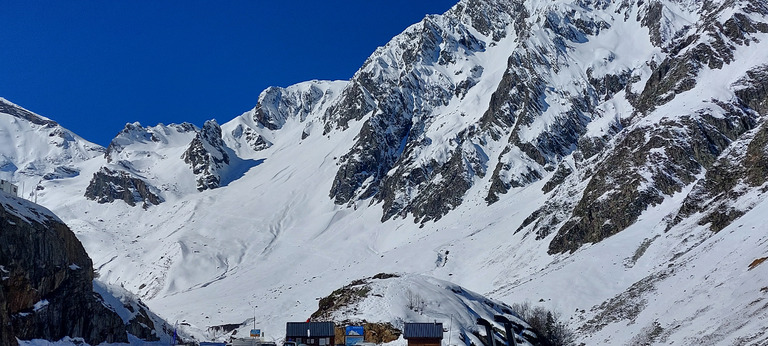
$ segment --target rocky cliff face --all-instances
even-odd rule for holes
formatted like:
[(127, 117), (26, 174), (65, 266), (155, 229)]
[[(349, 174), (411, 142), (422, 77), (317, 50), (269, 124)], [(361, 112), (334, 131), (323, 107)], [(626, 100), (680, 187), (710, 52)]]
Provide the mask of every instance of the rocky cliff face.
[(110, 203), (120, 199), (132, 207), (140, 203), (144, 209), (152, 205), (157, 205), (164, 201), (158, 196), (156, 188), (150, 185), (142, 179), (122, 170), (111, 170), (103, 166), (98, 172), (94, 174), (85, 192), (85, 197), (100, 203)]
[[(284, 127), (287, 121), (294, 121), (304, 124), (301, 136), (296, 142), (305, 139), (311, 135), (315, 127), (322, 128), (322, 124), (317, 123), (316, 115), (324, 113), (325, 109), (332, 105), (339, 96), (340, 92), (348, 82), (344, 81), (323, 81), (313, 80), (284, 88), (276, 87), (270, 87), (262, 92), (255, 107), (226, 125), (224, 138), (228, 146), (234, 150), (246, 155), (250, 151), (258, 152), (271, 147), (277, 132)], [(247, 149), (243, 153), (243, 148)]]
[[(550, 245), (550, 253), (573, 251), (585, 243), (596, 243), (634, 224), (643, 212), (694, 183), (698, 186), (687, 200), (700, 200), (701, 189), (719, 191), (709, 180), (723, 178), (722, 161), (731, 162), (736, 158), (723, 157), (746, 139), (741, 137), (754, 135), (753, 129), (766, 115), (760, 107), (764, 101), (764, 84), (755, 80), (765, 68), (758, 61), (746, 61), (747, 69), (740, 69), (737, 76), (728, 76), (733, 84), (724, 86), (729, 92), (695, 100), (695, 93), (713, 94), (710, 85), (698, 85), (714, 82), (707, 78), (733, 67), (736, 51), (758, 49), (750, 47), (768, 32), (765, 22), (768, 9), (764, 4), (745, 1), (716, 5), (712, 3), (684, 6), (694, 17), (694, 23), (666, 36), (658, 33), (676, 29), (659, 16), (670, 11), (670, 4), (659, 2), (636, 5), (638, 19), (643, 26), (650, 26), (651, 43), (668, 53), (658, 64), (651, 64), (650, 74), (644, 84), (629, 82), (623, 93), (632, 107), (627, 115), (603, 137), (581, 137), (575, 155), (576, 165), (583, 167), (566, 188), (556, 192), (540, 218), (533, 214), (529, 221), (538, 220), (533, 228), (540, 237), (557, 232)], [(731, 216), (712, 215), (701, 223), (710, 223), (713, 230), (720, 229), (736, 218), (739, 212), (725, 212)], [(681, 215), (691, 215), (691, 205), (685, 204)], [(705, 173), (711, 178), (700, 181), (700, 175)], [(594, 152), (594, 144), (605, 149)], [(568, 197), (580, 194), (578, 200)], [(557, 208), (561, 218), (554, 217)], [(719, 18), (714, 24), (711, 18)]]
[[(346, 128), (351, 121), (363, 121), (362, 128), (351, 151), (343, 156), (330, 193), (336, 204), (347, 204), (371, 198), (382, 203), (384, 210), (383, 220), (411, 214), (419, 221), (437, 219), (460, 204), (464, 194), (477, 177), (484, 177), (486, 170), (487, 154), (479, 144), (483, 140), (470, 136), (472, 124), (463, 124), (447, 133), (439, 133), (443, 138), (434, 137), (446, 123), (435, 115), (445, 109), (453, 99), (464, 99), (483, 76), (485, 70), (477, 56), (507, 35), (506, 22), (512, 22), (521, 3), (489, 1), (466, 4), (472, 10), (464, 11), (464, 4), (442, 16), (431, 16), (414, 25), (373, 54), (356, 74), (337, 103), (326, 111), (326, 131)], [(472, 24), (478, 24), (480, 34)], [(467, 116), (456, 110), (457, 116)]]
[[(342, 158), (329, 196), (339, 205), (367, 199), (382, 203), (384, 220), (411, 215), (419, 222), (438, 219), (461, 204), (466, 193), (477, 184), (487, 191), (486, 201), (493, 204), (511, 189), (523, 187), (554, 174), (544, 191), (549, 192), (567, 180), (570, 187), (556, 190), (548, 205), (526, 221), (541, 238), (557, 231), (550, 252), (572, 251), (586, 243), (597, 242), (633, 224), (642, 212), (696, 181), (732, 143), (758, 124), (764, 104), (764, 87), (754, 80), (764, 71), (760, 66), (741, 72), (742, 80), (727, 87), (730, 93), (690, 101), (691, 93), (706, 78), (733, 65), (740, 51), (755, 51), (766, 31), (766, 5), (755, 1), (693, 3), (684, 1), (618, 2), (529, 2), (464, 1), (444, 15), (426, 18), (375, 52), (347, 86), (338, 102), (326, 111), (326, 131), (346, 128), (351, 121), (363, 121), (355, 146)], [(499, 78), (488, 103), (472, 104), (465, 99), (481, 81)], [(479, 57), (504, 44), (510, 48), (503, 73), (493, 76), (488, 72), (498, 68)], [(639, 48), (629, 52), (615, 41), (617, 35), (631, 34)], [(658, 109), (666, 106), (677, 113), (664, 116)], [(465, 118), (458, 121), (445, 119), (457, 115)], [(574, 165), (563, 162), (573, 154)], [(683, 94), (685, 101), (672, 102)]]
[(50, 340), (58, 340), (66, 336), (81, 337), (91, 344), (106, 342), (128, 342), (125, 325), (118, 315), (104, 305), (100, 297), (93, 292), (93, 275), (92, 262), (75, 236), (61, 221), (48, 211), (29, 202), (0, 193), (0, 223), (2, 227), (0, 234), (0, 259), (2, 274), (0, 297), (0, 319), (3, 323), (2, 344), (7, 345), (16, 344), (16, 338), (23, 340), (39, 338)]
[(65, 337), (81, 338), (90, 344), (128, 342), (128, 334), (147, 341), (159, 341), (163, 336), (167, 339), (171, 328), (143, 304), (127, 293), (94, 281), (94, 273), (91, 260), (74, 234), (59, 218), (41, 206), (0, 192), (0, 332), (0, 345), (16, 345), (18, 340), (42, 339), (56, 341)]
[(190, 165), (196, 178), (198, 192), (219, 187), (221, 183), (221, 172), (230, 162), (229, 156), (225, 150), (221, 129), (215, 120), (208, 120), (189, 145), (188, 149), (184, 153), (182, 157), (183, 161)]
[[(764, 105), (761, 86), (748, 83), (763, 70), (741, 71), (744, 81), (727, 87), (731, 94), (687, 101), (689, 107), (672, 116), (660, 117), (656, 109), (672, 103), (677, 110), (682, 105), (673, 101), (679, 95), (690, 96), (703, 79), (734, 64), (739, 50), (754, 51), (766, 32), (766, 5), (756, 1), (714, 2), (659, 1), (610, 3), (599, 1), (529, 2), (463, 1), (444, 15), (425, 18), (375, 52), (347, 85), (338, 101), (325, 112), (326, 132), (346, 129), (351, 121), (363, 122), (354, 146), (342, 159), (329, 195), (336, 204), (349, 205), (368, 198), (384, 207), (383, 220), (410, 215), (418, 222), (436, 220), (463, 203), (464, 196), (474, 185), (486, 191), (486, 201), (493, 204), (511, 189), (525, 187), (558, 171), (546, 189), (547, 193), (566, 180), (564, 160), (574, 153), (578, 177), (571, 184), (588, 183), (567, 193), (583, 195), (556, 218), (549, 212), (534, 228), (540, 237), (558, 231), (550, 251), (557, 252), (576, 249), (580, 244), (599, 241), (633, 224), (641, 212), (697, 180), (697, 175), (706, 170), (734, 140), (754, 127)], [(488, 101), (472, 103), (483, 83), (496, 83)], [(629, 51), (615, 40), (622, 35), (632, 36), (637, 48)], [(505, 69), (500, 74), (498, 65), (489, 64), (487, 56), (504, 57)], [(564, 205), (557, 192), (549, 205)]]

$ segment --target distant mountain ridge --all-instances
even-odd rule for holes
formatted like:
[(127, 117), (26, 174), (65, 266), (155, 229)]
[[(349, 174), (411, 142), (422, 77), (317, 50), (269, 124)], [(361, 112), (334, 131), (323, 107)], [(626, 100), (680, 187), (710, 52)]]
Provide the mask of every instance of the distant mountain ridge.
[[(188, 318), (199, 330), (213, 318), (240, 323), (250, 314), (238, 299), (258, 300), (265, 313), (258, 321), (274, 329), (288, 318), (302, 320), (317, 307), (314, 300), (353, 280), (383, 272), (410, 272), (436, 276), (509, 303), (527, 299), (564, 310), (584, 343), (682, 343), (761, 344), (767, 329), (754, 321), (766, 316), (763, 285), (755, 281), (766, 266), (745, 269), (750, 262), (767, 256), (766, 236), (759, 225), (764, 222), (768, 146), (765, 131), (768, 108), (768, 5), (758, 0), (542, 1), (463, 0), (445, 14), (428, 16), (376, 50), (349, 81), (312, 81), (262, 91), (255, 108), (225, 123), (144, 126), (129, 123), (106, 149), (91, 144), (46, 119), (4, 101), (0, 119), (4, 148), (31, 148), (35, 150), (0, 149), (0, 175), (34, 187), (39, 200), (68, 222), (92, 253), (99, 272), (107, 282), (122, 283), (169, 317)], [(668, 311), (669, 300), (687, 303), (693, 310)], [(703, 301), (698, 295), (727, 294), (727, 301)], [(560, 285), (578, 289), (566, 296), (553, 293)], [(723, 322), (715, 332), (704, 327), (707, 319)], [(197, 307), (187, 301), (204, 298), (213, 302)]]

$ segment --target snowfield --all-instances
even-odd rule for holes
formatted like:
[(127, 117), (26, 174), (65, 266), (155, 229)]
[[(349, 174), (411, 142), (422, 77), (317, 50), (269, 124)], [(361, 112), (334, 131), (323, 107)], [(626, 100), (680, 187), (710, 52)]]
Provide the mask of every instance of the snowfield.
[[(560, 226), (574, 216), (573, 206), (582, 199), (601, 160), (620, 148), (627, 133), (705, 113), (724, 120), (733, 110), (725, 106), (737, 99), (737, 84), (748, 72), (767, 65), (768, 33), (755, 30), (750, 44), (732, 44), (732, 57), (720, 68), (700, 66), (691, 89), (670, 91), (670, 98), (642, 112), (633, 104), (678, 41), (706, 22), (699, 1), (660, 0), (658, 43), (641, 18), (654, 9), (650, 3), (557, 0), (525, 2), (529, 35), (520, 35), (507, 17), (498, 40), (492, 23), (482, 33), (469, 10), (426, 18), (377, 51), (351, 81), (313, 81), (262, 92), (257, 107), (221, 125), (222, 148), (207, 147), (207, 160), (226, 152), (230, 161), (214, 173), (221, 177), (220, 187), (198, 191), (192, 167), (182, 158), (201, 129), (191, 124), (127, 125), (106, 150), (57, 126), (36, 124), (7, 112), (0, 113), (0, 178), (24, 185), (24, 196), (48, 208), (67, 223), (86, 247), (102, 283), (125, 288), (166, 320), (198, 340), (225, 340), (229, 335), (216, 334), (210, 327), (241, 323), (236, 335), (245, 335), (253, 324), (280, 343), (286, 322), (306, 321), (318, 308), (319, 300), (353, 281), (391, 272), (401, 277), (373, 282), (370, 295), (352, 308), (335, 312), (332, 319), (392, 323), (437, 321), (452, 327), (443, 342), (480, 344), (476, 317), (492, 318), (496, 307), (526, 302), (558, 313), (585, 345), (768, 345), (768, 265), (758, 261), (768, 256), (766, 186), (747, 186), (731, 206), (745, 213), (715, 233), (697, 212), (673, 224), (681, 205), (706, 174), (706, 167), (697, 172), (693, 182), (671, 179), (682, 187), (648, 205), (630, 226), (598, 242), (586, 242), (575, 251), (553, 252), (549, 248)], [(424, 174), (425, 184), (397, 185), (392, 204), (409, 206), (431, 197), (424, 192), (456, 177), (436, 172), (459, 153), (466, 193), (446, 215), (419, 220), (405, 208), (386, 219), (381, 198), (365, 196), (366, 187), (390, 188), (388, 178)], [(392, 108), (410, 116), (407, 134), (383, 150), (397, 158), (382, 175), (360, 169), (364, 179), (349, 201), (336, 204), (331, 193), (341, 168), (366, 160), (372, 144), (362, 140), (374, 129), (386, 138), (402, 131), (401, 124), (382, 121), (385, 101), (411, 108)], [(482, 128), (496, 91), (519, 66), (511, 56), (528, 57), (526, 76), (545, 85), (535, 103), (538, 113), (531, 121), (515, 120), (509, 125), (498, 119)], [(84, 197), (89, 184), (102, 167), (124, 171), (146, 182), (164, 201), (156, 205), (131, 207), (121, 200), (102, 204)], [(534, 143), (568, 125), (572, 115), (584, 123), (578, 138), (605, 140), (601, 152), (584, 159), (578, 143), (564, 144), (567, 156), (550, 150), (538, 160), (520, 143)], [(588, 81), (609, 76), (626, 76), (626, 85), (598, 98)], [(422, 61), (404, 63), (413, 35), (440, 31), (441, 42), (418, 41)], [(643, 180), (637, 189), (656, 189), (656, 167), (647, 162), (636, 168)], [(545, 222), (525, 222), (532, 215), (550, 205), (562, 206), (551, 212), (553, 233), (540, 232)], [(742, 109), (756, 118), (754, 128), (732, 143), (745, 147), (765, 123), (766, 115)], [(562, 165), (574, 171), (559, 186), (544, 191)], [(421, 313), (408, 308), (407, 292), (416, 292), (426, 303)], [(391, 87), (403, 94), (376, 100), (376, 87)], [(489, 205), (489, 190), (499, 182), (510, 185)], [(359, 117), (339, 118), (343, 107), (360, 110)], [(575, 29), (576, 18), (595, 32), (585, 34)], [(664, 146), (653, 150), (654, 157), (669, 158)], [(745, 19), (767, 20), (756, 10)], [(718, 159), (739, 148), (729, 147), (716, 155)], [(525, 109), (499, 108), (508, 111), (523, 116)], [(721, 12), (723, 22), (739, 11)], [(361, 87), (368, 77), (379, 82)], [(588, 115), (574, 111), (592, 107)], [(31, 340), (24, 345), (50, 344)], [(614, 198), (608, 192), (597, 201)], [(402, 337), (392, 345), (406, 345)]]

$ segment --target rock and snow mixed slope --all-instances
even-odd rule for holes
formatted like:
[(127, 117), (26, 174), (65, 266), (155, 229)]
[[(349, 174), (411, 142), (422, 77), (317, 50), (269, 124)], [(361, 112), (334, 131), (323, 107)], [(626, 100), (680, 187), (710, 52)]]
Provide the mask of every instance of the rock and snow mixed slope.
[[(372, 277), (357, 280), (333, 292), (320, 300), (318, 310), (312, 314), (312, 319), (337, 321), (342, 324), (370, 326), (377, 324), (403, 332), (405, 322), (429, 323), (440, 320), (447, 331), (445, 338), (446, 344), (483, 344), (487, 336), (486, 329), (477, 326), (477, 319), (482, 318), (491, 323), (500, 331), (505, 328), (494, 321), (495, 316), (501, 315), (517, 325), (515, 330), (517, 345), (536, 344), (541, 341), (535, 330), (516, 313), (513, 308), (501, 302), (492, 300), (452, 283), (416, 274), (391, 274), (381, 273)], [(390, 336), (380, 341), (385, 342), (393, 338), (403, 344), (402, 334)]]
[[(463, 0), (445, 14), (427, 17), (375, 51), (349, 82), (314, 81), (263, 91), (254, 109), (220, 126), (211, 121), (200, 129), (188, 124), (149, 127), (130, 125), (104, 150), (73, 136), (63, 153), (37, 116), (6, 103), (0, 115), (6, 147), (26, 149), (4, 152), (3, 177), (36, 186), (38, 200), (61, 216), (84, 242), (103, 280), (126, 286), (166, 317), (198, 328), (244, 321), (257, 310), (257, 324), (278, 336), (287, 320), (305, 320), (316, 308), (318, 299), (353, 280), (383, 272), (418, 273), (448, 280), (508, 303), (529, 300), (563, 312), (586, 344), (685, 343), (758, 344), (767, 342), (765, 327), (757, 323), (768, 316), (766, 265), (750, 265), (768, 256), (765, 214), (768, 96), (768, 6), (762, 1)], [(33, 170), (28, 162), (55, 162)]]
[(85, 140), (51, 120), (28, 111), (0, 97), (0, 111), (3, 115), (0, 119), (0, 179), (25, 182), (24, 191), (25, 196), (31, 196), (37, 182), (42, 179), (50, 179), (72, 177), (80, 174), (77, 166), (81, 163), (99, 155), (103, 154), (103, 148)]

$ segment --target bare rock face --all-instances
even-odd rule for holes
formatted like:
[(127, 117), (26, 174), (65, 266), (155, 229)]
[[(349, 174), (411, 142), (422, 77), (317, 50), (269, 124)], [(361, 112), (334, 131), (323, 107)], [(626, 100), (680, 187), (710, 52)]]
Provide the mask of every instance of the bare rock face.
[[(668, 105), (684, 94), (696, 88), (705, 73), (723, 69), (735, 63), (737, 49), (744, 49), (757, 40), (757, 34), (765, 32), (766, 24), (754, 19), (768, 15), (768, 8), (750, 1), (713, 6), (709, 3), (691, 3), (704, 18), (713, 18), (724, 13), (730, 13), (717, 21), (703, 20), (694, 27), (675, 29), (663, 20), (666, 6), (657, 1), (639, 4), (638, 21), (650, 28), (651, 42), (665, 52), (663, 59), (649, 62), (650, 74), (642, 86), (634, 73), (624, 73), (606, 78), (593, 78), (589, 70), (589, 82), (602, 100), (612, 97), (612, 93), (623, 93), (631, 107), (630, 114), (619, 120), (601, 137), (590, 137), (578, 133), (574, 174), (565, 175), (558, 171), (544, 190), (554, 192), (546, 205), (532, 214), (518, 230), (531, 226), (539, 240), (556, 231), (549, 246), (550, 254), (574, 251), (584, 244), (599, 242), (635, 224), (642, 213), (689, 186), (695, 185), (683, 205), (670, 222), (670, 227), (697, 213), (704, 214), (698, 222), (714, 231), (720, 230), (747, 211), (734, 205), (747, 206), (765, 180), (758, 178), (764, 170), (760, 163), (764, 156), (764, 131), (755, 128), (765, 121), (766, 106), (765, 65), (750, 69), (735, 85), (723, 85), (735, 95), (702, 100), (697, 109), (676, 111), (683, 114), (666, 114), (657, 110)], [(733, 13), (723, 10), (730, 6)]]
[(162, 203), (163, 199), (159, 196), (156, 189), (140, 178), (132, 175), (127, 172), (119, 170), (111, 170), (103, 166), (93, 177), (86, 189), (85, 197), (100, 203), (110, 203), (116, 200), (122, 200), (132, 207), (140, 203), (144, 208)]
[[(715, 161), (702, 179), (698, 181), (672, 221), (670, 227), (697, 213), (702, 214), (697, 224), (704, 225), (709, 224), (712, 231), (720, 231), (752, 208), (757, 200), (761, 200), (768, 190), (764, 185), (768, 179), (768, 127), (764, 121), (758, 127), (747, 133), (732, 144), (730, 150)], [(768, 113), (768, 66), (764, 65), (748, 72), (746, 77), (738, 82), (736, 94), (741, 104), (764, 118)]]
[(229, 165), (229, 156), (226, 152), (222, 136), (221, 128), (215, 120), (210, 120), (205, 122), (203, 127), (190, 144), (188, 148), (183, 154), (182, 158), (186, 163), (190, 165), (196, 178), (198, 192), (219, 187), (221, 183), (221, 172), (225, 167)]
[(15, 345), (17, 338), (23, 340), (37, 339), (58, 340), (66, 336), (82, 338), (91, 345), (103, 342), (128, 342), (124, 323), (118, 315), (104, 305), (100, 297), (94, 293), (92, 263), (81, 244), (67, 226), (51, 213), (43, 208), (30, 202), (0, 193), (0, 327), (2, 331), (0, 342), (4, 345)]
[[(625, 134), (614, 152), (606, 156), (591, 178), (581, 199), (574, 208), (572, 217), (561, 229), (550, 245), (550, 253), (572, 251), (585, 243), (596, 243), (632, 225), (647, 207), (661, 203), (664, 198), (682, 190), (683, 186), (694, 182), (697, 174), (709, 167), (730, 142), (753, 126), (753, 121), (747, 114), (737, 113), (722, 119), (704, 113), (698, 117), (684, 118), (678, 121), (670, 121), (662, 127), (641, 127)], [(663, 149), (664, 155), (658, 153)]]

